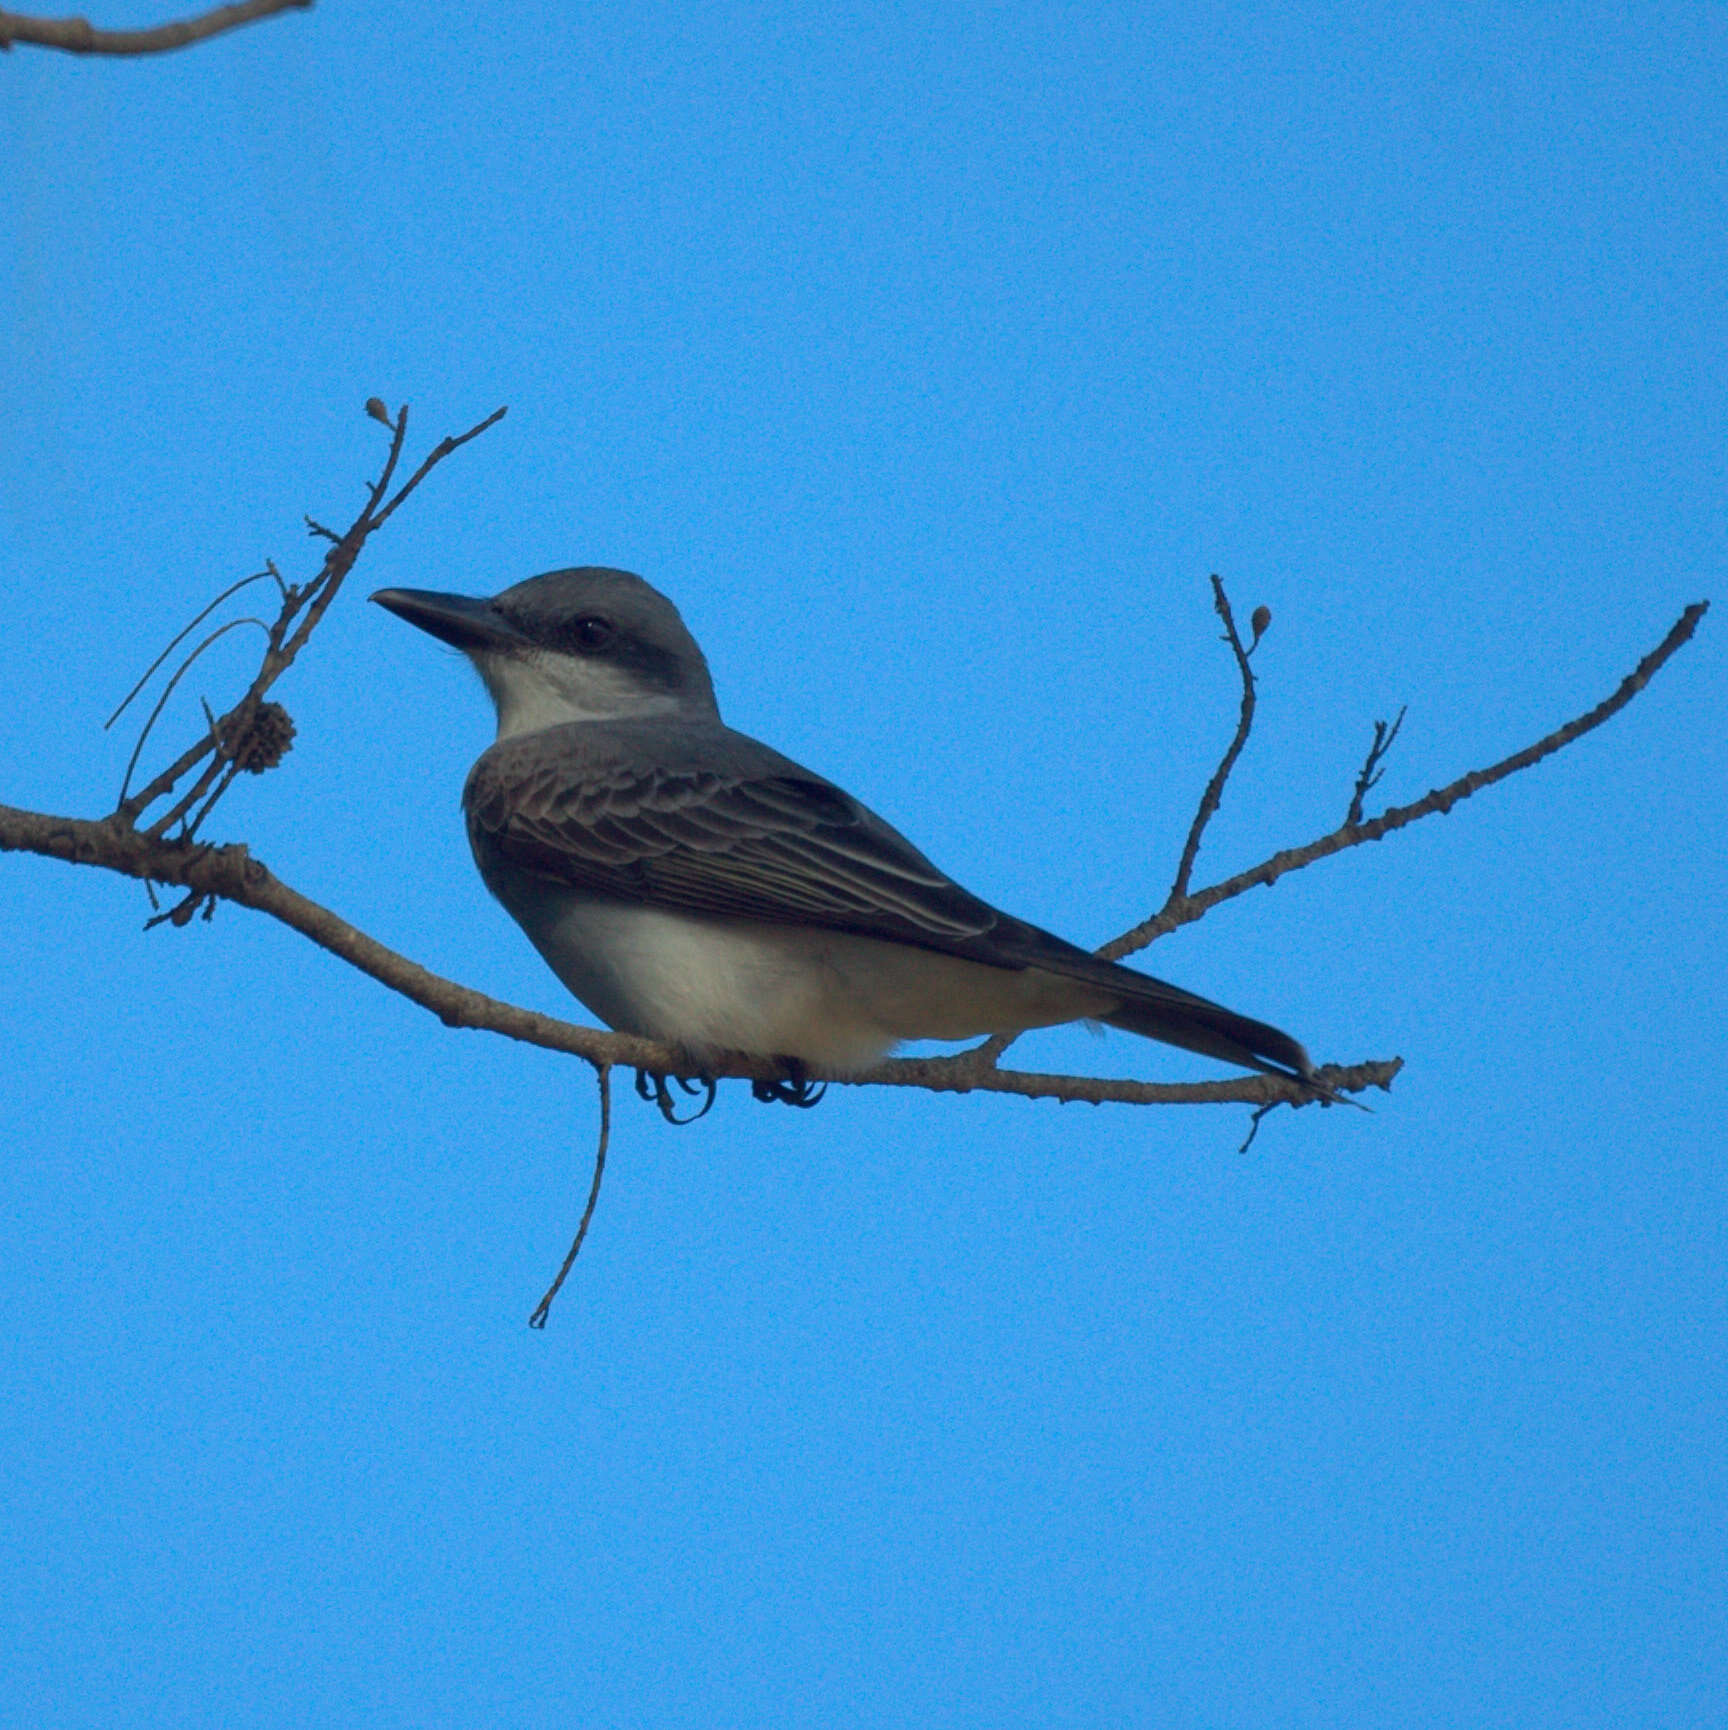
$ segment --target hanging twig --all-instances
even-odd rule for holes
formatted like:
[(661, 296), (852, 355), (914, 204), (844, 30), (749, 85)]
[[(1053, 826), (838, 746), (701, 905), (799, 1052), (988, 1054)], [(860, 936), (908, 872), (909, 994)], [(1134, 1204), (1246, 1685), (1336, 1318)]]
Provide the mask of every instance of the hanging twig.
[(572, 1244), (554, 1280), (529, 1318), (529, 1327), (539, 1329), (545, 1328), (551, 1306), (567, 1277), (581, 1248), (595, 1211), (606, 1161), (610, 1132), (610, 1065), (603, 1063), (597, 1066), (599, 1097), (599, 1126), (594, 1171), (589, 1195)]

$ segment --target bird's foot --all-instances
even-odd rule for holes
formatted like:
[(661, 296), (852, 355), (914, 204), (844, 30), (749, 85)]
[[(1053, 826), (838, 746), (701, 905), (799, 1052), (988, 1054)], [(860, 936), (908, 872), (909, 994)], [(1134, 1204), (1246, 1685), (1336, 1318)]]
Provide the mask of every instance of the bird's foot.
[[(639, 1097), (655, 1104), (667, 1122), (681, 1126), (700, 1120), (713, 1106), (717, 1092), (717, 1082), (709, 1077), (670, 1076), (638, 1069), (635, 1078), (635, 1089)], [(705, 1095), (700, 1108), (685, 1116), (678, 1115), (677, 1101), (672, 1092), (674, 1082), (686, 1097)]]
[(780, 1059), (785, 1072), (783, 1077), (770, 1081), (756, 1080), (751, 1083), (753, 1098), (764, 1103), (780, 1103), (806, 1110), (818, 1104), (826, 1092), (826, 1082), (812, 1082), (799, 1060)]

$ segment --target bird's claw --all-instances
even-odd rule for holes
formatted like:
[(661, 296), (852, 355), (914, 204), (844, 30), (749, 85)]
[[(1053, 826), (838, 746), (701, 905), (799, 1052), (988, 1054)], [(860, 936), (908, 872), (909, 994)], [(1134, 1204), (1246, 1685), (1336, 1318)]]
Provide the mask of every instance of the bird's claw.
[[(717, 1081), (708, 1077), (669, 1076), (638, 1069), (635, 1078), (635, 1091), (641, 1099), (653, 1102), (667, 1122), (680, 1126), (695, 1122), (707, 1114), (714, 1104), (717, 1092)], [(687, 1116), (679, 1116), (671, 1085), (674, 1081), (686, 1096), (705, 1095), (701, 1107)]]
[(801, 1109), (810, 1109), (820, 1102), (826, 1092), (827, 1084), (823, 1082), (811, 1082), (801, 1065), (788, 1059), (784, 1065), (786, 1072), (784, 1076), (770, 1081), (756, 1080), (751, 1083), (753, 1098), (762, 1103), (781, 1103)]

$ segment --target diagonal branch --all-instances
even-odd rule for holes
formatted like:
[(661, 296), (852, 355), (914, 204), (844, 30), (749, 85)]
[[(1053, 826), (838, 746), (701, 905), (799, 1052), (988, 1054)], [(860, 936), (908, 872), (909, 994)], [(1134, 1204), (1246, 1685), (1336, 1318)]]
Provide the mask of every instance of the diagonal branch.
[(187, 19), (140, 30), (100, 30), (81, 17), (51, 19), (0, 11), (0, 52), (19, 42), (80, 55), (137, 56), (168, 51), (188, 46), (287, 10), (310, 8), (314, 0), (242, 0)]
[(1395, 807), (1366, 822), (1349, 823), (1303, 846), (1278, 852), (1260, 864), (1201, 891), (1170, 902), (1156, 915), (1100, 948), (1096, 953), (1109, 960), (1136, 952), (1170, 932), (1199, 919), (1214, 906), (1348, 848), (1379, 839), (1429, 815), (1446, 812), (1475, 793), (1550, 756), (1610, 719), (1642, 691), (1659, 669), (1690, 639), (1710, 604), (1704, 600), (1688, 606), (1660, 644), (1644, 657), (1610, 696), (1590, 710), (1502, 761), (1465, 775), (1410, 805)]

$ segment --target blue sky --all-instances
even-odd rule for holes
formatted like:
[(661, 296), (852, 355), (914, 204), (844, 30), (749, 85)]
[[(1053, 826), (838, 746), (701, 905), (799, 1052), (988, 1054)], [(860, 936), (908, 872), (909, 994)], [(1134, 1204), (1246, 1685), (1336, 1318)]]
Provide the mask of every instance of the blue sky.
[[(21, 1725), (1217, 1726), (1718, 1724), (1728, 1718), (1728, 1320), (1721, 1141), (1727, 676), (1719, 615), (1609, 729), (1444, 817), (1232, 903), (1145, 956), (1149, 969), (1292, 1029), (1324, 1060), (1406, 1059), (1377, 1112), (1274, 1115), (1244, 1158), (1241, 1108), (1153, 1112), (838, 1089), (812, 1114), (756, 1107), (737, 1085), (692, 1129), (623, 1098), (597, 1227), (544, 1335), (523, 1326), (580, 1210), (595, 1112), (586, 1068), (436, 1021), (254, 915), (146, 934), (136, 885), (18, 855), (4, 859), (5, 1034), (0, 1698)], [(0, 64), (0, 551), (0, 800), (90, 816), (110, 804), (132, 737), (100, 723), (164, 641), (220, 587), (274, 555), (292, 577), (316, 568), (300, 514), (345, 521), (382, 450), (364, 398), (411, 402), (419, 441), (511, 407), (381, 534), (282, 695), (301, 733), (281, 772), (237, 788), (216, 822), (298, 887), (433, 969), (533, 1008), (573, 1009), (471, 870), (456, 800), (490, 717), (465, 667), (361, 598), (385, 584), (484, 592), (564, 563), (623, 564), (671, 592), (710, 655), (726, 718), (854, 789), (975, 891), (1079, 941), (1100, 942), (1156, 906), (1236, 706), (1205, 579), (1270, 609), (1259, 727), (1201, 857), (1202, 883), (1337, 824), (1374, 719), (1410, 706), (1381, 794), (1398, 803), (1517, 747), (1604, 696), (1691, 600), (1723, 597), (1728, 23), (1717, 7), (1318, 7), (481, 5), (443, 13), (327, 1), (154, 63), (84, 63), (18, 48)], [(1216, 1073), (1176, 1052), (1073, 1029), (1028, 1038), (1020, 1061), (1160, 1079)], [(201, 662), (171, 739), (244, 677), (240, 638)]]

